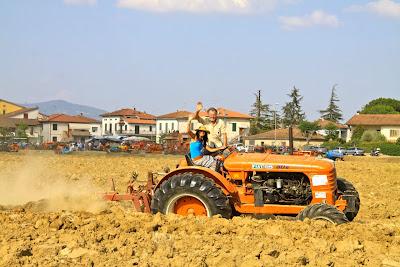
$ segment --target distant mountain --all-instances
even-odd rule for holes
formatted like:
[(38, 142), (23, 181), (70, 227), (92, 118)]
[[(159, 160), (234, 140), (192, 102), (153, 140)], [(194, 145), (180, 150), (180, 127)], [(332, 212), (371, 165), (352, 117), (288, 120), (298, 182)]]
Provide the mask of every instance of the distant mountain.
[(98, 119), (100, 118), (100, 114), (106, 113), (107, 111), (93, 107), (71, 103), (63, 100), (53, 100), (49, 101), (36, 103), (21, 104), (27, 107), (32, 107), (36, 106), (39, 107), (39, 111), (47, 115), (58, 113), (63, 113), (71, 115), (77, 115), (82, 114), (87, 117)]

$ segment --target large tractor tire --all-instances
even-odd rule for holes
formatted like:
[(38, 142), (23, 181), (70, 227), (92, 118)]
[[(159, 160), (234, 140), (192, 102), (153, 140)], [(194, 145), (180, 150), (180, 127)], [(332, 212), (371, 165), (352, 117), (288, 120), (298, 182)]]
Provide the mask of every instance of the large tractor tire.
[(314, 220), (324, 220), (332, 223), (337, 225), (349, 222), (349, 221), (343, 212), (342, 212), (335, 207), (334, 206), (323, 203), (319, 203), (312, 205), (308, 206), (297, 215), (297, 219), (302, 221), (307, 218)]
[(344, 212), (349, 221), (353, 221), (354, 219), (357, 215), (360, 208), (360, 199), (359, 194), (355, 188), (352, 183), (343, 178), (337, 178), (337, 183), (339, 194), (342, 194), (346, 200), (346, 196), (354, 199), (354, 204), (350, 211), (349, 207), (345, 209)]
[(159, 188), (155, 192), (151, 202), (151, 209), (154, 214), (158, 212), (165, 214), (171, 213), (183, 215), (207, 216), (210, 217), (219, 214), (224, 218), (231, 218), (232, 214), (232, 210), (228, 198), (216, 184), (210, 179), (201, 174), (186, 173), (182, 173), (173, 176), (163, 182)]

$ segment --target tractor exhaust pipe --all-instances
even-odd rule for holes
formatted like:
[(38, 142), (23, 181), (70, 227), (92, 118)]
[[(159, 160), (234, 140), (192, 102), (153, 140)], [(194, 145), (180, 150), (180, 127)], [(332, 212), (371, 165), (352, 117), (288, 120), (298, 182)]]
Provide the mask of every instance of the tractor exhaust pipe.
[(292, 155), (293, 155), (293, 130), (292, 126), (289, 126), (289, 154)]

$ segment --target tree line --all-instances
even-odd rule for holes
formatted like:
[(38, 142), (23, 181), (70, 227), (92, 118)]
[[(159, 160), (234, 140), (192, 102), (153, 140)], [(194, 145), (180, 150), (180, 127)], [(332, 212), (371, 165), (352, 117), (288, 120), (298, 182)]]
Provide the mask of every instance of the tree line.
[[(300, 95), (300, 90), (294, 86), (290, 93), (286, 95), (289, 97), (289, 101), (282, 106), (281, 112), (271, 108), (271, 105), (264, 103), (261, 97), (261, 90), (255, 93), (256, 99), (249, 114), (254, 118), (251, 122), (251, 128), (250, 133), (255, 134), (277, 128), (293, 126), (298, 126), (305, 129), (305, 131), (318, 130), (317, 122), (308, 122), (306, 119), (305, 113), (302, 109), (301, 103), (304, 97)], [(336, 123), (343, 119), (343, 114), (337, 103), (339, 100), (336, 94), (336, 85), (334, 85), (331, 90), (331, 94), (327, 108), (319, 111), (323, 119)]]
[[(295, 126), (299, 128), (308, 141), (321, 128), (318, 121), (307, 121), (305, 113), (302, 109), (302, 105), (303, 95), (302, 97), (299, 90), (295, 85), (288, 95), (289, 101), (285, 103), (279, 111), (262, 101), (261, 90), (258, 90), (255, 94), (256, 99), (251, 108), (250, 115), (254, 117), (251, 122), (250, 134), (255, 134), (278, 128), (285, 128), (291, 126)], [(319, 110), (320, 118), (330, 122), (324, 129), (326, 134), (325, 140), (338, 140), (338, 131), (337, 123), (343, 120), (343, 114), (338, 104), (339, 99), (336, 93), (336, 89), (337, 85), (333, 85), (331, 91), (328, 103), (325, 109)], [(388, 98), (379, 98), (371, 101), (367, 104), (358, 112), (362, 114), (400, 114), (400, 100)]]

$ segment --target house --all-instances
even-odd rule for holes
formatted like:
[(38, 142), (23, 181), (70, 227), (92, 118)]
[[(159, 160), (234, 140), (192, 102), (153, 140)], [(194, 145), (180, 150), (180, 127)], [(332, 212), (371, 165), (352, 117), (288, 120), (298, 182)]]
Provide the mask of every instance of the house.
[[(289, 128), (282, 128), (280, 129), (273, 130), (249, 136), (244, 138), (245, 142), (244, 142), (246, 146), (289, 146)], [(301, 147), (307, 144), (306, 136), (304, 136), (299, 128), (293, 128), (293, 147), (297, 148)], [(314, 134), (309, 141), (309, 145), (321, 145), (324, 141), (324, 137), (319, 134)]]
[(140, 111), (136, 110), (136, 108), (131, 109), (129, 108), (124, 108), (122, 109), (107, 113), (101, 115), (102, 119), (102, 135), (116, 135), (137, 136), (146, 137), (154, 140), (156, 135), (156, 128), (155, 130), (156, 122), (156, 116)]
[(13, 103), (9, 101), (2, 99), (0, 99), (0, 115), (5, 115), (9, 113), (17, 111), (21, 109), (25, 109), (25, 107), (15, 103)]
[(54, 114), (49, 116), (46, 120), (42, 121), (43, 133), (43, 142), (68, 142), (72, 141), (79, 142), (83, 142), (87, 139), (94, 136), (101, 136), (101, 122), (97, 120), (79, 115), (71, 116), (73, 115), (59, 114)]
[(13, 118), (10, 118), (6, 116), (0, 116), (0, 128), (4, 128), (9, 130), (12, 134), (14, 136), (16, 136), (16, 134), (18, 127), (23, 125), (28, 128), (26, 128), (25, 132), (28, 139), (27, 141), (33, 143), (41, 143), (42, 141), (42, 126), (38, 119)]
[(324, 136), (328, 135), (327, 126), (328, 128), (331, 124), (332, 125), (336, 126), (338, 134), (338, 138), (345, 140), (347, 139), (347, 132), (348, 126), (346, 125), (334, 122), (321, 118), (316, 121), (320, 127), (321, 129), (322, 130), (318, 130), (317, 133), (323, 136)]
[(349, 120), (345, 123), (349, 126), (347, 133), (347, 142), (351, 141), (351, 137), (355, 127), (361, 127), (367, 130), (376, 131), (384, 135), (389, 142), (395, 142), (400, 136), (400, 114), (356, 114)]
[(15, 137), (18, 127), (26, 127), (25, 132), (29, 142), (36, 143), (42, 141), (42, 127), (39, 120), (42, 116), (40, 112), (38, 107), (29, 108), (4, 100), (0, 98), (0, 111), (1, 109), (0, 118), (0, 127), (8, 129)]
[[(243, 137), (249, 133), (251, 116), (246, 114), (241, 113), (224, 108), (218, 108), (218, 118), (221, 119), (225, 122), (228, 140), (228, 143), (240, 142)], [(187, 129), (187, 123), (189, 116), (194, 113), (187, 111), (183, 110), (179, 111), (178, 111), (162, 115), (157, 117), (156, 122), (157, 122), (156, 129), (156, 141), (160, 143), (161, 136), (165, 134), (171, 133), (176, 131), (180, 133), (185, 133)], [(199, 121), (193, 120), (191, 126), (191, 130), (195, 130), (199, 125)], [(200, 117), (207, 118), (207, 112), (201, 112)]]

